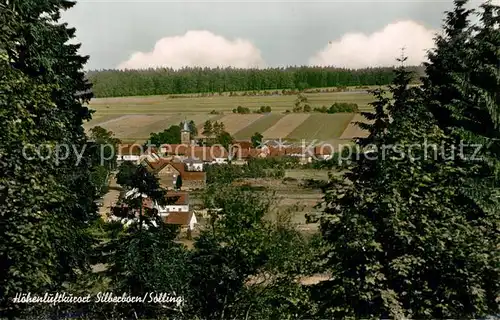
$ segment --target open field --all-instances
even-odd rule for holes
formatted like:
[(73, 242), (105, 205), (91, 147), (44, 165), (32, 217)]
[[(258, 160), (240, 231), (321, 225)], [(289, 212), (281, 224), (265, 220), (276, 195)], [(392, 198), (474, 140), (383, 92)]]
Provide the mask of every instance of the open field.
[(250, 114), (244, 115), (236, 114), (232, 114), (224, 117), (219, 120), (224, 123), (225, 131), (231, 134), (235, 134), (237, 132), (263, 117), (263, 115), (259, 114)]
[[(151, 132), (158, 132), (184, 120), (193, 120), (196, 124), (200, 134), (205, 120), (219, 121), (223, 122), (227, 131), (239, 140), (248, 140), (256, 132), (262, 133), (266, 139), (276, 139), (281, 138), (292, 141), (303, 140), (321, 140), (327, 142), (340, 138), (347, 140), (359, 135), (359, 128), (349, 124), (353, 118), (358, 119), (354, 114), (322, 114), (316, 113), (304, 114), (284, 113), (284, 111), (292, 109), (296, 97), (284, 95), (268, 96), (232, 96), (223, 95), (219, 96), (200, 97), (192, 96), (177, 98), (166, 96), (133, 97), (93, 99), (89, 108), (96, 110), (93, 120), (83, 125), (87, 129), (99, 125), (114, 132), (116, 136), (126, 142), (141, 142), (146, 141)], [(362, 91), (334, 92), (310, 93), (306, 94), (312, 107), (330, 106), (333, 102), (353, 102), (358, 104), (363, 111), (372, 108), (367, 104), (373, 99), (371, 95)], [(253, 111), (264, 105), (270, 105), (273, 113), (267, 114), (233, 114), (232, 109), (238, 106), (248, 107)], [(210, 114), (211, 110), (216, 110), (220, 114)]]
[[(269, 105), (275, 113), (276, 111), (283, 112), (288, 109), (291, 110), (296, 99), (296, 95), (254, 96), (226, 96), (197, 97), (173, 98), (166, 96), (129, 97), (113, 98), (101, 98), (91, 99), (90, 108), (97, 110), (96, 115), (103, 114), (132, 114), (136, 113), (145, 114), (188, 112), (207, 113), (213, 110), (229, 113), (238, 106), (247, 107), (254, 111), (264, 105)], [(329, 106), (336, 102), (348, 102), (357, 103), (361, 110), (371, 107), (367, 104), (373, 100), (372, 96), (368, 93), (361, 91), (348, 92), (305, 93), (304, 95), (308, 98), (310, 106), (315, 107)]]
[(279, 121), (275, 125), (263, 132), (264, 138), (272, 138), (276, 139), (286, 137), (296, 128), (310, 116), (309, 114), (291, 114), (283, 118)]
[(345, 129), (349, 124), (354, 115), (345, 113), (341, 113), (337, 114), (312, 114), (292, 132), (286, 138), (297, 140), (295, 139), (305, 139), (309, 141), (314, 140), (329, 140), (337, 138), (341, 136)]
[(343, 132), (340, 138), (343, 139), (351, 139), (356, 137), (360, 137), (360, 138), (368, 136), (368, 132), (361, 129), (355, 122), (359, 122), (368, 123), (367, 119), (365, 118), (360, 114), (356, 114), (351, 121), (347, 127)]
[[(266, 132), (267, 129), (273, 126), (281, 120), (286, 115), (278, 114), (267, 114), (262, 117), (251, 124), (235, 133), (234, 137), (237, 139), (247, 139), (257, 132), (262, 133)], [(264, 139), (269, 137), (264, 134)]]

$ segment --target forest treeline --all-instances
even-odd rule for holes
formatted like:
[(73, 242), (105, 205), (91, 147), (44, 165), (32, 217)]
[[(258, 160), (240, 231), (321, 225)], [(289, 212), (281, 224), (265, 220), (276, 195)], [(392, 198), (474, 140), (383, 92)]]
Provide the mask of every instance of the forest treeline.
[[(304, 67), (295, 67), (259, 69), (209, 68), (185, 68), (177, 70), (162, 68), (142, 70), (109, 70), (91, 71), (86, 75), (93, 85), (93, 90), (95, 97), (110, 97), (200, 93), (214, 93), (244, 91), (295, 89), (301, 90), (311, 88), (358, 86), (387, 85), (393, 81), (393, 68), (342, 69), (330, 67)], [(411, 67), (416, 75), (421, 75), (424, 70), (420, 67)]]

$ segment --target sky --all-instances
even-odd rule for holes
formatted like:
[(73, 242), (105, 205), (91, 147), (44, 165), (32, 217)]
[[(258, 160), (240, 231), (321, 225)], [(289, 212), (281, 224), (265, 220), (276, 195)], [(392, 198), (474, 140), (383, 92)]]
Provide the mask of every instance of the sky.
[(100, 1), (80, 0), (74, 7), (63, 14), (63, 20), (77, 29), (77, 41), (82, 43), (81, 53), (91, 57), (85, 69), (96, 69), (164, 67), (180, 68), (186, 66), (231, 67), (268, 67), (294, 65), (328, 65), (353, 68), (393, 65), (403, 45), (410, 64), (420, 64), (425, 58), (425, 51), (433, 46), (433, 37), (440, 29), (445, 11), (453, 8), (452, 0), (440, 1), (409, 0), (389, 1), (374, 0), (368, 1), (171, 1), (164, 0), (148, 1)]

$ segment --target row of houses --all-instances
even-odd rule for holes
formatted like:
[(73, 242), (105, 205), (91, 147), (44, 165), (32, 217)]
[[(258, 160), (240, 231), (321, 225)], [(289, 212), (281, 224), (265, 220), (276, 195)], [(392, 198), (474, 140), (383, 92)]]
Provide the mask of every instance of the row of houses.
[[(228, 163), (243, 164), (253, 158), (281, 157), (286, 156), (299, 158), (302, 163), (308, 163), (314, 159), (325, 160), (330, 158), (334, 150), (328, 146), (316, 146), (308, 148), (303, 147), (265, 146), (255, 149), (249, 141), (235, 142), (228, 150), (221, 146), (214, 146), (210, 147), (194, 145), (192, 142), (180, 144), (169, 144), (163, 145), (159, 148), (145, 148), (141, 145), (134, 144), (130, 145), (119, 145), (117, 152), (117, 159), (119, 163), (126, 161), (142, 164), (158, 177), (162, 187), (168, 190), (166, 197), (169, 204), (164, 206), (157, 205), (148, 198), (143, 198), (143, 212), (150, 210), (156, 210), (157, 214), (168, 224), (179, 225), (187, 230), (189, 236), (198, 222), (196, 215), (189, 205), (189, 196), (188, 191), (202, 189), (206, 186), (206, 174), (205, 169), (207, 165)], [(128, 224), (137, 219), (139, 212), (132, 210), (123, 201), (118, 205), (112, 207), (110, 220), (119, 220), (123, 223)], [(135, 190), (131, 190), (124, 195), (122, 200), (138, 196)], [(179, 191), (177, 187), (178, 176), (183, 183)]]
[(253, 148), (250, 143), (246, 141), (232, 144), (228, 150), (221, 146), (213, 146), (209, 147), (184, 144), (173, 144), (163, 145), (159, 148), (153, 148), (145, 149), (143, 146), (135, 144), (131, 145), (119, 145), (117, 153), (117, 159), (119, 162), (126, 161), (131, 161), (139, 163), (145, 159), (152, 162), (167, 158), (184, 162), (194, 167), (199, 166), (201, 172), (203, 165), (209, 164), (234, 163), (239, 164), (244, 163), (252, 158), (259, 158), (289, 156), (298, 158), (305, 163), (311, 162), (315, 159), (320, 160), (326, 160), (332, 157), (333, 149), (330, 145), (322, 145), (310, 147), (301, 147), (265, 146), (258, 148)]

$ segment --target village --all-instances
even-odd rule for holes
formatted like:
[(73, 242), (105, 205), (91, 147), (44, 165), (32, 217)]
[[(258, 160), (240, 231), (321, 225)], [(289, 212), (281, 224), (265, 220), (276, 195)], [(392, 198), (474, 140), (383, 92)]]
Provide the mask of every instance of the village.
[[(207, 213), (205, 209), (195, 205), (190, 196), (193, 192), (199, 192), (205, 189), (207, 185), (207, 167), (214, 165), (230, 164), (243, 166), (251, 159), (281, 158), (289, 157), (304, 165), (317, 161), (329, 160), (333, 156), (334, 148), (329, 145), (299, 146), (289, 145), (276, 141), (263, 141), (257, 148), (249, 141), (234, 141), (228, 149), (220, 145), (206, 146), (200, 146), (197, 140), (191, 137), (188, 121), (184, 121), (181, 132), (181, 144), (165, 144), (158, 147), (151, 147), (147, 148), (139, 144), (119, 144), (117, 152), (117, 166), (127, 162), (136, 165), (142, 165), (157, 177), (162, 188), (167, 189), (166, 200), (167, 205), (159, 205), (144, 195), (140, 195), (134, 190), (125, 190), (116, 185), (103, 197), (106, 199), (101, 207), (101, 216), (107, 221), (119, 221), (126, 225), (130, 225), (140, 214), (154, 211), (165, 223), (180, 226), (182, 234), (191, 239), (193, 232), (197, 229)], [(132, 199), (136, 197), (143, 197), (143, 204), (141, 209), (130, 209), (125, 203), (127, 199)], [(119, 193), (115, 189), (122, 189)]]

